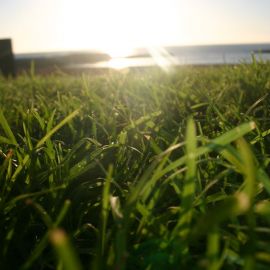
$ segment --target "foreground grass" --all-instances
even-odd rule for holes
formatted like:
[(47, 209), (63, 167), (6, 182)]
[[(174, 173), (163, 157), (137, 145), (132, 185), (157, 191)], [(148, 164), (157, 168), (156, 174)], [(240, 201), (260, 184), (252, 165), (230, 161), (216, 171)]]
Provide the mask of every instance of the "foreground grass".
[(270, 64), (255, 62), (251, 65), (244, 65), (213, 68), (180, 68), (169, 76), (157, 70), (147, 71), (136, 71), (126, 74), (112, 73), (96, 77), (85, 76), (79, 77), (62, 76), (39, 77), (32, 74), (19, 77), (15, 80), (0, 80), (0, 269), (210, 269), (270, 269), (270, 181), (269, 177), (270, 121)]

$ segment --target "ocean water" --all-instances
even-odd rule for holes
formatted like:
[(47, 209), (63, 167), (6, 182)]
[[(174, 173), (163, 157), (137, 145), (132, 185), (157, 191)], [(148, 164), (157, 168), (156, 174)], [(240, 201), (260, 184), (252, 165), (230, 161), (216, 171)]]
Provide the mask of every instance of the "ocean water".
[(246, 44), (244, 45), (222, 45), (204, 46), (182, 47), (178, 47), (172, 48), (170, 52), (175, 55), (176, 55), (181, 64), (206, 64), (204, 65), (213, 64), (235, 64), (243, 62), (252, 62), (252, 55), (259, 59), (270, 60), (270, 44)]
[(76, 65), (72, 65), (73, 68), (109, 68), (119, 69), (131, 67), (141, 67), (157, 65), (168, 69), (170, 66), (185, 65), (220, 65), (227, 64), (252, 63), (252, 57), (266, 61), (270, 61), (270, 44), (246, 44), (244, 45), (223, 45), (201, 46), (172, 47), (144, 49), (140, 49), (129, 57), (119, 58), (114, 58), (108, 61), (104, 61), (95, 63), (87, 63)]
[[(135, 50), (133, 54), (126, 57), (118, 58), (113, 58), (107, 61), (94, 62), (88, 63), (75, 63), (77, 64), (68, 63), (66, 67), (73, 68), (87, 69), (98, 68), (110, 68), (119, 69), (131, 67), (141, 67), (158, 65), (166, 68), (167, 67), (181, 65), (214, 65), (246, 63), (252, 62), (252, 56), (258, 59), (261, 59), (266, 61), (270, 61), (270, 44), (246, 44), (242, 45), (222, 45), (200, 46), (180, 46), (168, 47), (142, 48)], [(19, 59), (25, 58), (30, 59), (54, 58), (63, 55), (63, 53), (46, 53), (37, 54), (17, 55), (16, 58)], [(64, 53), (66, 55), (69, 53)]]

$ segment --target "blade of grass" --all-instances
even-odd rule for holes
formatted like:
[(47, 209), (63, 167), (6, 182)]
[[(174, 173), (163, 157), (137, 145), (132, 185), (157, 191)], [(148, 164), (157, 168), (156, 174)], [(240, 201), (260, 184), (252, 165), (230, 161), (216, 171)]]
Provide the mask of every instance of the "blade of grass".
[(17, 142), (15, 137), (5, 117), (1, 109), (0, 110), (0, 124), (2, 127), (4, 131), (4, 132), (8, 138), (12, 143), (12, 144), (17, 145)]
[(98, 253), (93, 263), (92, 268), (95, 269), (102, 269), (104, 264), (103, 258), (104, 258), (105, 247), (106, 243), (106, 233), (108, 218), (109, 213), (110, 197), (110, 189), (112, 178), (113, 171), (113, 167), (114, 166), (110, 165), (108, 170), (106, 179), (104, 185), (102, 194), (101, 213), (100, 217), (101, 223), (99, 233)]
[(206, 214), (204, 214), (200, 217), (198, 221), (192, 230), (192, 235), (191, 239), (195, 240), (199, 238), (203, 235), (212, 230), (222, 222), (229, 218), (247, 213), (250, 207), (249, 200), (248, 196), (244, 192), (240, 192), (232, 196), (227, 196), (222, 202), (211, 208), (207, 210)]
[[(225, 133), (215, 139), (211, 140), (207, 145), (196, 148), (196, 150), (194, 153), (190, 153), (194, 156), (194, 160), (200, 156), (215, 150), (218, 151), (222, 150), (223, 147), (232, 142), (243, 136), (254, 129), (255, 127), (255, 123), (253, 122), (248, 122), (250, 123), (245, 123)], [(148, 187), (154, 185), (156, 181), (157, 181), (163, 176), (183, 165), (187, 162), (187, 154), (179, 159), (171, 163), (166, 167), (164, 169), (156, 171), (154, 175), (148, 180), (146, 184), (141, 183), (142, 187), (137, 189), (148, 189)]]
[[(44, 235), (40, 241), (36, 246), (29, 257), (25, 262), (23, 266), (22, 265), (22, 270), (30, 269), (33, 264), (38, 258), (42, 253), (45, 248), (47, 247), (49, 238), (50, 230), (48, 230)], [(57, 218), (52, 227), (53, 228), (57, 228), (61, 223), (65, 217), (70, 207), (71, 203), (69, 200), (66, 200), (60, 212), (57, 217)]]
[(246, 141), (243, 139), (239, 139), (237, 142), (239, 150), (245, 171), (243, 173), (245, 179), (243, 192), (246, 196), (249, 201), (249, 210), (247, 214), (247, 221), (249, 229), (248, 238), (248, 245), (247, 243), (248, 248), (246, 256), (244, 257), (245, 261), (244, 265), (244, 269), (247, 270), (255, 269), (255, 252), (256, 248), (255, 246), (256, 240), (256, 236), (254, 230), (256, 226), (256, 221), (253, 209), (253, 205), (256, 188), (256, 170), (254, 162), (254, 158), (250, 148)]
[[(78, 109), (74, 111), (69, 115), (65, 118), (57, 125), (52, 129), (37, 143), (35, 147), (36, 149), (40, 147), (56, 132), (68, 122), (73, 119), (76, 115), (78, 115), (80, 109)], [(24, 158), (22, 162), (17, 168), (14, 173), (11, 180), (14, 182), (19, 174), (26, 165), (30, 159), (30, 155), (28, 153)]]
[[(210, 152), (214, 150), (217, 150), (230, 143), (238, 139), (251, 131), (255, 128), (255, 123), (253, 122), (248, 122), (250, 123), (245, 123), (239, 126), (212, 140), (205, 146), (199, 147), (194, 154), (195, 158), (199, 157), (199, 156)], [(160, 177), (180, 166), (184, 164), (186, 162), (187, 156), (185, 156), (172, 163), (163, 170), (159, 176)]]
[(48, 131), (48, 133), (37, 143), (35, 147), (38, 148), (42, 146), (50, 137), (62, 127), (76, 116), (77, 116), (80, 110), (81, 109), (78, 109), (74, 111), (66, 117), (58, 124), (55, 127)]
[(8, 138), (1, 136), (0, 137), (0, 144), (4, 144), (17, 145), (13, 143), (12, 140), (11, 140)]
[(50, 232), (50, 240), (56, 251), (56, 253), (59, 259), (63, 265), (64, 270), (80, 270), (83, 268), (82, 267), (75, 251), (68, 238), (68, 237), (64, 231), (60, 229), (54, 229), (54, 230)]
[(44, 223), (49, 229), (53, 227), (53, 222), (50, 216), (47, 212), (40, 204), (35, 202), (30, 199), (29, 198), (26, 202), (27, 205), (32, 206), (33, 206), (39, 215), (41, 219), (42, 219)]
[[(195, 124), (193, 120), (189, 119), (187, 124), (186, 141), (186, 154), (187, 158), (186, 161), (186, 165), (187, 169), (184, 182), (183, 191), (181, 195), (182, 198), (181, 203), (181, 207), (182, 211), (181, 211), (179, 220), (176, 226), (173, 231), (172, 235), (174, 238), (177, 234), (183, 239), (185, 239), (189, 233), (190, 228), (190, 224), (192, 217), (192, 205), (195, 195), (195, 190), (196, 184), (195, 186), (196, 174), (196, 159), (194, 154), (196, 151), (197, 144)], [(183, 246), (184, 250), (187, 248)]]
[(220, 250), (220, 234), (217, 227), (216, 227), (208, 234), (207, 239), (207, 254), (208, 263), (209, 265), (207, 269), (210, 270), (216, 270), (220, 269), (221, 266), (220, 261), (218, 257)]
[(101, 244), (101, 249), (100, 253), (101, 259), (104, 254), (106, 237), (106, 230), (108, 218), (109, 211), (110, 193), (110, 187), (112, 178), (113, 168), (112, 166), (109, 166), (108, 172), (103, 190), (102, 197), (102, 201), (101, 220), (101, 231), (100, 229), (101, 236), (101, 240), (100, 238)]

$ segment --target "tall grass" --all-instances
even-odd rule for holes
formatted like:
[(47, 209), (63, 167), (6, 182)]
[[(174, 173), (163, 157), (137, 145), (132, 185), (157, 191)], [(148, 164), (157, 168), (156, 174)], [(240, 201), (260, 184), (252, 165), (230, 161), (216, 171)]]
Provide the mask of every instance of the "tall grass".
[(269, 158), (270, 140), (270, 63), (255, 62), (250, 65), (215, 67), (187, 67), (179, 68), (169, 75), (159, 70), (134, 70), (127, 73), (112, 72), (103, 75), (74, 77), (62, 74), (43, 77), (29, 73), (14, 79), (0, 79), (0, 269), (206, 269), (210, 270), (227, 269), (270, 269), (270, 200)]

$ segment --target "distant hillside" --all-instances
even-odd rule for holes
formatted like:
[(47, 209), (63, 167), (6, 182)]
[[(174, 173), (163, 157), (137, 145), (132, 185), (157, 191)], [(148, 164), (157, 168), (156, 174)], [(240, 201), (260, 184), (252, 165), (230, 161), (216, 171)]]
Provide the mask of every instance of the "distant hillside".
[(63, 53), (46, 53), (24, 54), (16, 55), (15, 59), (16, 69), (18, 74), (25, 70), (29, 70), (32, 62), (34, 62), (35, 66), (35, 70), (39, 73), (47, 73), (57, 68), (64, 69), (69, 65), (89, 63), (93, 63), (102, 61), (106, 61), (110, 60), (110, 56), (104, 53), (80, 52), (73, 52)]

